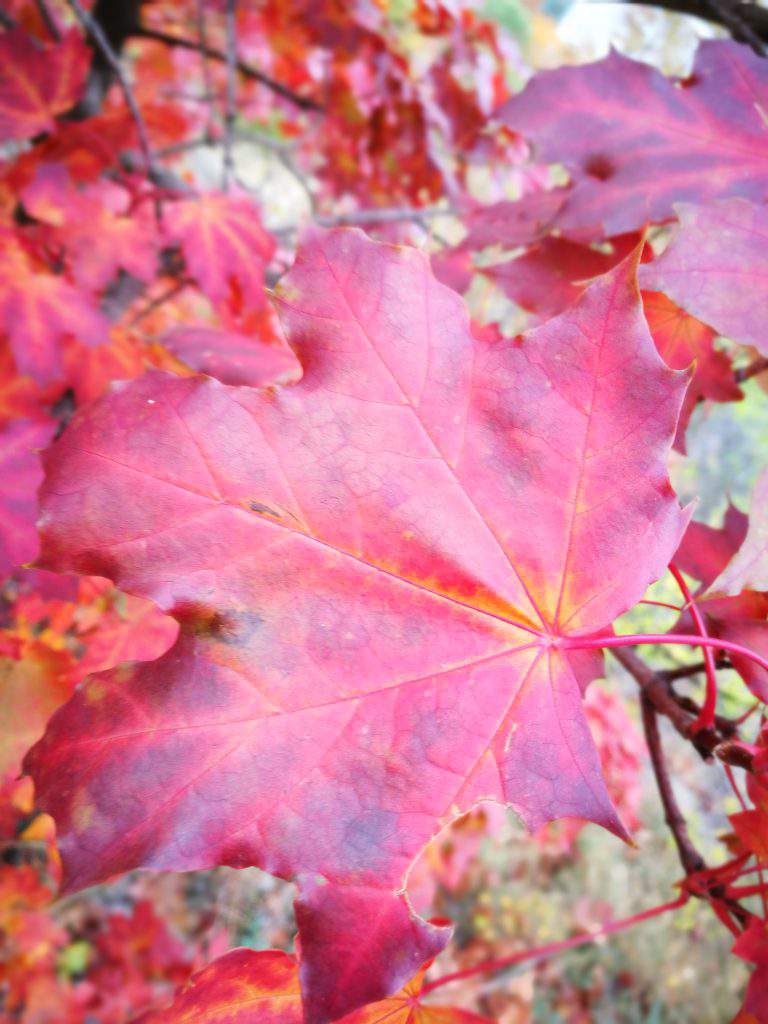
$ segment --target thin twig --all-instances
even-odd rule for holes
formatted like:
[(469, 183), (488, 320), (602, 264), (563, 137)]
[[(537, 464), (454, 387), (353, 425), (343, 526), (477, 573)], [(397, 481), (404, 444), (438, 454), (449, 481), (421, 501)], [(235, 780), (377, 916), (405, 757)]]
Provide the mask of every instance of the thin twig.
[[(199, 44), (200, 60), (205, 94), (208, 102), (212, 103), (215, 96), (215, 92), (208, 55), (206, 51), (208, 46), (204, 6), (204, 0), (196, 0), (196, 22)], [(206, 133), (206, 138), (210, 142), (210, 121)]]
[(147, 129), (121, 61), (111, 46), (100, 24), (82, 6), (78, 0), (68, 0), (69, 5), (80, 23), (88, 32), (117, 79), (126, 102), (136, 125), (138, 137), (147, 176), (155, 182), (158, 177), (158, 171), (152, 153)]
[(223, 145), (223, 167), (222, 186), (224, 191), (228, 191), (234, 170), (232, 146), (233, 139), (232, 135), (236, 113), (236, 73), (237, 65), (236, 0), (227, 0), (225, 21), (226, 25), (226, 80)]
[(181, 280), (174, 282), (163, 292), (155, 298), (150, 301), (140, 310), (136, 312), (128, 322), (129, 327), (134, 326), (149, 315), (166, 302), (170, 301), (188, 286), (194, 282), (187, 278), (182, 278)]
[[(627, 4), (654, 7), (695, 16), (727, 28), (736, 38), (753, 46), (753, 39), (762, 43), (768, 40), (768, 10), (756, 4), (743, 2), (728, 3), (726, 12), (724, 2), (711, 3), (706, 0), (625, 0)], [(734, 14), (738, 21), (738, 26), (734, 20)], [(751, 38), (745, 38), (748, 32)]]
[(481, 974), (502, 970), (525, 963), (538, 961), (596, 941), (600, 938), (616, 933), (681, 907), (689, 900), (690, 894), (682, 892), (678, 898), (623, 919), (608, 922), (592, 931), (530, 950), (525, 950), (510, 956), (483, 962), (452, 972), (426, 984), (421, 991), (422, 996), (432, 992), (447, 984)]
[(455, 212), (451, 207), (437, 206), (429, 207), (387, 207), (364, 209), (332, 216), (325, 216), (317, 218), (317, 223), (322, 226), (329, 227), (370, 223), (370, 224), (387, 223), (408, 220), (417, 221), (428, 218), (453, 215)]
[[(685, 665), (672, 669), (662, 670), (657, 673), (668, 682), (673, 682), (680, 679), (684, 679), (705, 671), (706, 666), (703, 660), (689, 665)], [(730, 661), (725, 658), (716, 658), (715, 664), (718, 669), (730, 667)]]
[(742, 383), (764, 372), (768, 371), (768, 358), (761, 357), (756, 359), (751, 363), (745, 367), (735, 371), (734, 376), (736, 383)]
[(43, 22), (50, 37), (56, 42), (61, 41), (61, 34), (57, 25), (47, 6), (45, 0), (35, 0), (36, 6), (39, 14)]
[(673, 697), (665, 680), (655, 672), (633, 651), (627, 648), (612, 648), (612, 654), (639, 685), (643, 694), (651, 701), (655, 709), (669, 719), (677, 731), (686, 739), (690, 738), (689, 730), (692, 719), (679, 705)]
[(687, 826), (674, 794), (664, 758), (658, 724), (656, 709), (644, 691), (640, 696), (643, 726), (659, 793), (664, 810), (665, 820), (671, 831), (678, 851), (678, 855), (687, 876), (703, 871), (706, 866), (704, 859), (694, 846), (688, 833)]
[[(301, 109), (308, 110), (322, 110), (321, 105), (311, 98), (300, 95), (265, 73), (238, 59), (236, 63), (237, 70), (246, 77), (260, 83)], [(226, 53), (208, 45), (202, 46), (198, 41), (181, 37), (155, 29), (141, 26), (132, 33), (136, 37), (155, 40), (170, 46), (176, 46), (205, 53), (209, 58), (226, 63)]]
[(734, 39), (750, 46), (758, 56), (765, 56), (766, 50), (763, 41), (749, 23), (741, 15), (738, 8), (742, 6), (741, 2), (732, 3), (727, 0), (703, 0), (702, 6), (706, 9), (723, 25), (728, 29)]
[[(697, 732), (704, 728), (711, 728), (714, 722), (717, 699), (718, 695), (715, 656), (715, 652), (712, 648), (704, 647), (702, 651), (706, 668), (706, 695), (701, 711), (692, 725), (692, 731)], [(677, 583), (698, 632), (705, 638), (708, 634), (705, 619), (694, 599), (682, 573), (673, 562), (669, 564), (669, 571)]]

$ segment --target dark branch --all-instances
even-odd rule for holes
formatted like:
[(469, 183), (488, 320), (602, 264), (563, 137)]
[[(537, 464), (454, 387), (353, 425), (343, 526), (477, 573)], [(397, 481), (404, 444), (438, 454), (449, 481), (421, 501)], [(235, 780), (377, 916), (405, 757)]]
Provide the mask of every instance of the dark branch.
[(146, 126), (119, 55), (114, 49), (106, 32), (94, 15), (84, 9), (78, 0), (67, 0), (79, 22), (83, 25), (119, 85), (136, 126), (139, 144), (145, 166), (144, 171), (150, 179), (156, 182), (160, 180), (160, 175), (153, 156)]
[[(205, 94), (210, 105), (215, 102), (215, 90), (208, 56), (205, 52), (208, 46), (206, 23), (205, 19), (204, 0), (196, 0), (195, 12), (203, 81)], [(210, 120), (205, 133), (205, 143), (210, 143), (211, 139)]]
[(665, 762), (661, 741), (656, 710), (648, 696), (643, 692), (640, 697), (643, 725), (658, 790), (664, 810), (665, 820), (672, 833), (678, 852), (679, 859), (687, 876), (705, 870), (706, 866), (704, 859), (695, 848), (689, 836), (686, 823), (675, 797)]
[(51, 39), (57, 42), (61, 40), (61, 34), (56, 23), (47, 6), (45, 0), (36, 0), (36, 6), (42, 20)]
[(317, 223), (327, 227), (363, 224), (376, 224), (410, 220), (419, 221), (433, 217), (450, 216), (455, 212), (451, 208), (443, 206), (415, 207), (376, 207), (368, 209), (363, 209), (331, 216), (317, 217)]
[[(669, 683), (695, 675), (705, 671), (706, 666), (703, 660), (689, 665), (684, 665), (674, 669), (663, 670), (658, 673), (665, 681)], [(715, 664), (716, 668), (726, 668), (730, 667), (730, 661), (726, 658), (721, 657), (716, 659)]]
[(660, 8), (679, 13), (692, 15), (726, 28), (736, 40), (746, 43), (762, 55), (766, 54), (764, 45), (768, 40), (768, 10), (755, 4), (742, 2), (735, 0), (625, 0), (627, 4)]
[[(310, 110), (322, 110), (320, 104), (308, 97), (302, 96), (265, 73), (238, 59), (236, 63), (237, 70), (246, 78), (257, 81), (301, 109)], [(139, 26), (131, 34), (136, 37), (155, 40), (170, 46), (176, 46), (200, 52), (217, 61), (226, 62), (226, 53), (208, 45), (202, 46), (199, 41), (185, 38), (147, 27)]]
[[(83, 120), (98, 113), (108, 90), (117, 77), (114, 60), (121, 52), (125, 42), (136, 30), (139, 24), (140, 0), (98, 0), (88, 15), (88, 34), (94, 48), (94, 53), (83, 95), (77, 104), (67, 115), (68, 120)], [(109, 57), (90, 28), (91, 24), (97, 27), (113, 58)], [(80, 24), (86, 24), (79, 15)]]
[(229, 189), (234, 169), (232, 148), (234, 127), (236, 112), (236, 75), (237, 63), (236, 6), (236, 0), (227, 0), (226, 13), (226, 83), (224, 121), (223, 152), (223, 187), (225, 191)]
[(689, 730), (692, 719), (688, 713), (680, 707), (672, 695), (666, 681), (657, 673), (650, 669), (640, 657), (628, 648), (611, 648), (611, 653), (639, 685), (643, 693), (652, 703), (656, 711), (668, 718), (679, 733), (687, 739), (691, 738)]
[(734, 378), (737, 383), (742, 383), (768, 370), (768, 358), (761, 357), (756, 359), (747, 366), (735, 371)]

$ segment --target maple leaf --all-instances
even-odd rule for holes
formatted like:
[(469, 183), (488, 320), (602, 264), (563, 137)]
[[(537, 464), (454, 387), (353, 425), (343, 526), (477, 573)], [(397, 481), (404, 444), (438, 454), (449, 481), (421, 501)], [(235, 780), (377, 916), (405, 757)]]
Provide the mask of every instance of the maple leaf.
[(284, 340), (279, 338), (271, 343), (260, 338), (210, 327), (179, 327), (171, 330), (160, 338), (162, 345), (193, 369), (211, 376), (226, 384), (255, 387), (293, 383), (301, 377), (301, 367), (293, 352)]
[(231, 299), (233, 285), (237, 288), (245, 303), (254, 309), (264, 305), (264, 270), (276, 247), (273, 238), (263, 227), (255, 204), (246, 196), (211, 192), (169, 203), (165, 212), (164, 221), (169, 238), (180, 245), (187, 268), (209, 300), (216, 305), (224, 305)]
[(755, 316), (755, 307), (768, 299), (765, 281), (768, 270), (765, 241), (768, 230), (768, 209), (739, 198), (711, 203), (702, 207), (680, 204), (675, 207), (680, 222), (670, 243), (660, 257), (641, 269), (640, 278), (642, 286), (664, 292), (679, 305), (704, 321), (718, 332), (742, 344), (753, 345), (764, 354), (768, 354), (768, 335), (760, 317)]
[(77, 191), (65, 167), (60, 164), (44, 164), (38, 167), (34, 180), (20, 193), (26, 212), (31, 216), (57, 228), (56, 234), (68, 258), (74, 280), (79, 286), (94, 291), (101, 291), (122, 269), (143, 281), (149, 281), (156, 270), (158, 242), (154, 218), (146, 203), (135, 209), (130, 209), (130, 197), (124, 189), (108, 181), (100, 181)]
[(0, 428), (0, 577), (4, 577), (12, 570), (34, 558), (39, 550), (36, 527), (37, 507), (37, 493), (43, 474), (37, 450), (46, 446), (53, 436), (56, 426), (53, 421), (17, 420)]
[(304, 991), (311, 1020), (324, 1020), (389, 993), (443, 946), (447, 933), (412, 916), (402, 892), (409, 864), (442, 825), (486, 796), (509, 801), (531, 829), (559, 816), (580, 816), (625, 834), (609, 799), (581, 704), (582, 686), (596, 673), (593, 652), (571, 651), (566, 640), (604, 631), (664, 570), (686, 524), (664, 469), (686, 378), (663, 365), (645, 324), (635, 280), (637, 254), (591, 286), (568, 312), (517, 340), (473, 337), (461, 298), (435, 281), (423, 253), (372, 243), (359, 231), (310, 232), (280, 290), (282, 321), (305, 372), (299, 384), (266, 392), (228, 388), (212, 380), (146, 375), (81, 411), (48, 456), (42, 532), (46, 567), (108, 576), (127, 591), (153, 600), (181, 621), (179, 641), (161, 660), (88, 683), (53, 719), (28, 761), (42, 805), (55, 815), (69, 889), (142, 865), (165, 869), (254, 864), (298, 881)]
[(459, 245), (458, 249), (475, 251), (494, 246), (501, 246), (508, 249), (529, 245), (541, 238), (553, 224), (565, 201), (569, 191), (565, 188), (541, 190), (514, 201), (504, 200), (489, 205), (471, 207), (462, 217), (462, 222), (467, 229), (467, 235)]
[[(169, 1007), (143, 1015), (135, 1024), (190, 1024), (201, 1019), (203, 1012), (206, 1024), (250, 1024), (257, 1019), (260, 1024), (303, 1024), (303, 1012), (299, 979), (300, 968), (294, 956), (275, 950), (256, 951), (238, 947), (218, 958), (190, 978)], [(486, 1018), (459, 1009), (421, 1004), (420, 997), (426, 968), (422, 968), (399, 992), (389, 998), (367, 1006), (344, 1017), (343, 1024), (379, 1024), (386, 1021), (390, 1024), (489, 1024)], [(343, 975), (338, 984), (343, 986)]]
[[(683, 370), (693, 364), (693, 374), (681, 411), (675, 445), (678, 450), (685, 452), (685, 434), (692, 414), (699, 401), (706, 399), (719, 402), (737, 401), (743, 397), (743, 393), (735, 381), (733, 367), (728, 356), (714, 347), (715, 332), (705, 324), (686, 313), (661, 292), (645, 291), (643, 295), (643, 306), (648, 324), (660, 355), (670, 367)], [(646, 267), (639, 268), (641, 277)]]
[(748, 928), (736, 940), (732, 949), (733, 954), (755, 965), (755, 969), (749, 981), (741, 1009), (732, 1024), (767, 1024), (768, 1020), (768, 922), (752, 914)]
[[(3, 249), (0, 259), (0, 329), (7, 333), (19, 373), (29, 375), (41, 385), (60, 378), (63, 369), (61, 343), (67, 336), (75, 336), (85, 344), (96, 345), (106, 339), (108, 323), (95, 305), (91, 297), (73, 286), (63, 276), (38, 269), (22, 249), (11, 241)], [(7, 233), (0, 240), (5, 243), (8, 239)]]
[(72, 106), (81, 93), (90, 62), (90, 52), (77, 29), (70, 29), (56, 45), (44, 46), (21, 30), (16, 29), (0, 34), (0, 138), (26, 139), (53, 129), (55, 117)]
[[(714, 528), (698, 522), (690, 522), (674, 560), (678, 567), (701, 582), (703, 593), (695, 597), (699, 608), (706, 618), (707, 631), (713, 636), (728, 640), (768, 657), (768, 595), (740, 587), (730, 596), (712, 596), (711, 591), (720, 589), (718, 584), (712, 586), (714, 579), (729, 575), (731, 565), (743, 556), (739, 555), (749, 533), (747, 516), (729, 504), (722, 527)], [(731, 651), (731, 663), (758, 699), (768, 702), (768, 674), (750, 658)], [(697, 626), (687, 609), (680, 618), (675, 630), (694, 632)]]
[(251, 1024), (255, 1019), (261, 1024), (302, 1024), (302, 1006), (296, 959), (288, 954), (275, 950), (256, 951), (238, 947), (228, 952), (192, 975), (176, 995), (170, 1006), (142, 1015), (134, 1024), (190, 1024), (201, 1019), (203, 1012), (206, 1024)]
[(671, 216), (674, 204), (739, 195), (762, 202), (768, 189), (768, 137), (763, 110), (768, 109), (768, 66), (748, 47), (724, 39), (700, 43), (690, 78), (677, 83), (644, 62), (634, 61), (613, 50), (605, 59), (591, 64), (540, 72), (500, 109), (502, 121), (532, 141), (537, 159), (564, 164), (572, 178), (572, 192), (556, 221), (565, 232), (593, 232), (593, 237), (619, 234)]
[(0, 657), (0, 780), (19, 773), (23, 756), (34, 742), (42, 736), (48, 717), (70, 696), (72, 685), (50, 672), (45, 665), (29, 660), (21, 661)]
[(482, 272), (496, 282), (508, 296), (525, 310), (541, 317), (547, 317), (560, 312), (577, 299), (591, 279), (605, 273), (621, 261), (638, 243), (638, 235), (632, 234), (612, 240), (610, 251), (599, 250), (559, 237), (546, 237), (514, 259), (484, 267)]
[(768, 519), (765, 514), (768, 503), (768, 469), (761, 474), (756, 482), (751, 502), (748, 531), (732, 560), (709, 587), (710, 594), (738, 595), (745, 589), (764, 592), (768, 591)]
[(723, 520), (723, 525), (718, 528), (694, 520), (689, 523), (680, 545), (675, 555), (675, 562), (678, 567), (701, 583), (705, 590), (722, 573), (742, 544), (747, 533), (749, 518), (729, 501)]

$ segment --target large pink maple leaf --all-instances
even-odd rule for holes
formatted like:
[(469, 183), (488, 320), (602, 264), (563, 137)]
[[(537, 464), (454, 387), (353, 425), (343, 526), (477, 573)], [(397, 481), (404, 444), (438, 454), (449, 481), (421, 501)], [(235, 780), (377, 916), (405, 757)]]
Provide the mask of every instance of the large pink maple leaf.
[(593, 655), (571, 649), (580, 637), (605, 630), (664, 570), (686, 524), (665, 469), (686, 378), (662, 364), (644, 321), (635, 279), (637, 254), (589, 287), (570, 310), (520, 339), (474, 339), (461, 298), (435, 281), (423, 253), (374, 243), (355, 230), (310, 233), (279, 292), (287, 334), (305, 369), (300, 383), (263, 392), (205, 380), (146, 375), (81, 411), (48, 456), (42, 527), (46, 567), (110, 576), (123, 589), (152, 599), (181, 621), (179, 640), (163, 658), (132, 671), (95, 676), (57, 716), (27, 762), (41, 803), (55, 818), (69, 889), (139, 866), (172, 869), (254, 864), (298, 882), (303, 989), (309, 1021), (326, 1021), (392, 992), (445, 943), (448, 933), (413, 916), (404, 893), (410, 863), (441, 826), (482, 798), (504, 799), (533, 829), (559, 816), (579, 816), (624, 834), (605, 787), (582, 707), (582, 689), (595, 670)]

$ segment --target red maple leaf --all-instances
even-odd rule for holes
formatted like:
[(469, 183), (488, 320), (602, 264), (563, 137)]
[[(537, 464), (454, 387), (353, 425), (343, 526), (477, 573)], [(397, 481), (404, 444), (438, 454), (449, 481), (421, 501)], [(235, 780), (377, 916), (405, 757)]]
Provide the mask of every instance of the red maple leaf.
[(75, 189), (66, 169), (62, 164), (44, 164), (39, 166), (34, 179), (20, 194), (27, 213), (39, 221), (52, 225), (52, 232), (67, 257), (74, 281), (85, 289), (96, 292), (105, 287), (121, 268), (144, 282), (151, 280), (156, 271), (159, 242), (153, 215), (146, 202), (131, 210), (130, 197), (124, 189), (108, 181), (100, 181), (79, 190)]
[(768, 211), (762, 206), (737, 198), (712, 203), (706, 206), (676, 205), (679, 224), (670, 243), (660, 257), (642, 268), (640, 278), (642, 286), (665, 292), (671, 299), (722, 334), (742, 344), (755, 346), (764, 354), (768, 354), (768, 332), (761, 316), (755, 316), (755, 309), (768, 301), (766, 239), (768, 232)]
[(91, 53), (77, 29), (70, 29), (56, 45), (45, 46), (20, 29), (5, 31), (0, 37), (0, 138), (26, 139), (53, 129), (55, 117), (70, 108), (80, 95), (89, 65)]
[(17, 420), (0, 428), (0, 577), (34, 558), (38, 550), (38, 539), (36, 527), (37, 509), (37, 491), (43, 477), (38, 450), (46, 446), (53, 436), (56, 425), (53, 421)]
[(734, 954), (755, 965), (755, 969), (749, 981), (741, 1009), (732, 1024), (768, 1024), (768, 922), (753, 915), (748, 928), (738, 937), (732, 949)]
[[(295, 958), (281, 951), (238, 948), (229, 951), (193, 975), (178, 993), (170, 1006), (144, 1015), (134, 1024), (188, 1024), (204, 1015), (205, 1024), (301, 1024), (304, 1019), (299, 979), (300, 967)], [(490, 1024), (488, 1019), (463, 1010), (421, 1003), (420, 996), (428, 963), (398, 992), (386, 999), (368, 1005), (344, 1017), (343, 1024), (432, 1024)], [(338, 980), (339, 987), (343, 989), (344, 979), (341, 975)]]
[(284, 339), (278, 338), (267, 342), (260, 338), (210, 327), (183, 326), (171, 330), (160, 338), (162, 345), (193, 369), (211, 376), (226, 384), (256, 387), (296, 382), (301, 375), (301, 366)]
[(130, 592), (151, 598), (181, 621), (179, 641), (160, 661), (87, 684), (55, 718), (28, 760), (42, 805), (55, 815), (70, 889), (142, 864), (169, 869), (253, 863), (298, 881), (304, 988), (310, 1020), (326, 1020), (392, 991), (446, 942), (447, 933), (412, 916), (402, 893), (407, 866), (442, 824), (488, 795), (509, 801), (532, 829), (560, 816), (581, 816), (625, 835), (606, 790), (581, 704), (582, 687), (595, 673), (595, 657), (571, 647), (608, 627), (664, 570), (686, 523), (666, 477), (665, 463), (686, 379), (663, 365), (646, 327), (635, 281), (636, 255), (590, 287), (567, 313), (517, 340), (474, 338), (460, 297), (435, 281), (421, 252), (374, 244), (358, 231), (311, 233), (279, 292), (284, 325), (305, 370), (301, 382), (275, 391), (232, 390), (210, 380), (145, 376), (79, 413), (49, 457), (42, 529), (47, 567), (106, 575)]
[(63, 373), (62, 342), (66, 337), (75, 337), (86, 344), (95, 345), (106, 340), (108, 325), (91, 296), (75, 287), (63, 277), (36, 265), (8, 231), (2, 235), (3, 250), (0, 259), (0, 327), (8, 336), (18, 371), (31, 377), (41, 385), (59, 379)]
[[(746, 588), (745, 579), (739, 579), (744, 567), (748, 566), (754, 554), (755, 534), (761, 531), (761, 507), (756, 504), (756, 528), (748, 525), (747, 517), (733, 506), (729, 504), (721, 529), (694, 522), (690, 523), (675, 557), (677, 566), (701, 582), (703, 593), (696, 598), (699, 608), (706, 617), (707, 630), (712, 635), (738, 644), (768, 657), (768, 593)], [(756, 696), (763, 701), (768, 701), (768, 674), (751, 659), (732, 652), (730, 656), (733, 665)], [(690, 612), (685, 611), (676, 628), (684, 631), (696, 631)]]
[(768, 592), (768, 471), (764, 471), (756, 482), (751, 501), (748, 531), (732, 560), (710, 586), (710, 592), (715, 594), (738, 595), (744, 590)]
[[(734, 379), (734, 370), (730, 359), (726, 353), (714, 347), (715, 331), (681, 309), (665, 295), (659, 292), (645, 291), (643, 295), (643, 305), (647, 321), (658, 350), (666, 364), (676, 369), (683, 369), (693, 365), (693, 374), (684, 401), (677, 430), (676, 447), (685, 453), (685, 433), (697, 403), (705, 399), (720, 402), (737, 401), (744, 395)], [(640, 271), (641, 277), (646, 269), (645, 264)]]
[(606, 272), (622, 260), (639, 243), (638, 235), (630, 234), (611, 240), (610, 250), (592, 248), (561, 237), (549, 236), (533, 245), (521, 255), (508, 261), (483, 268), (483, 273), (495, 281), (510, 298), (525, 310), (543, 318), (560, 312), (577, 299), (590, 280)]
[(179, 243), (189, 272), (209, 300), (216, 305), (224, 305), (231, 300), (234, 286), (248, 307), (258, 308), (264, 305), (264, 268), (273, 255), (275, 245), (272, 236), (264, 229), (256, 206), (248, 197), (235, 194), (206, 193), (168, 204), (164, 221), (170, 240)]
[(668, 219), (673, 213), (673, 203), (742, 195), (762, 202), (768, 189), (768, 139), (763, 112), (768, 106), (768, 66), (748, 47), (726, 40), (701, 42), (690, 78), (677, 83), (644, 62), (632, 60), (615, 51), (597, 63), (548, 71), (535, 75), (520, 94), (511, 98), (501, 109), (501, 120), (533, 142), (537, 160), (564, 164), (572, 177), (572, 192), (556, 222), (563, 231), (593, 232), (593, 238), (638, 229), (646, 222)]

